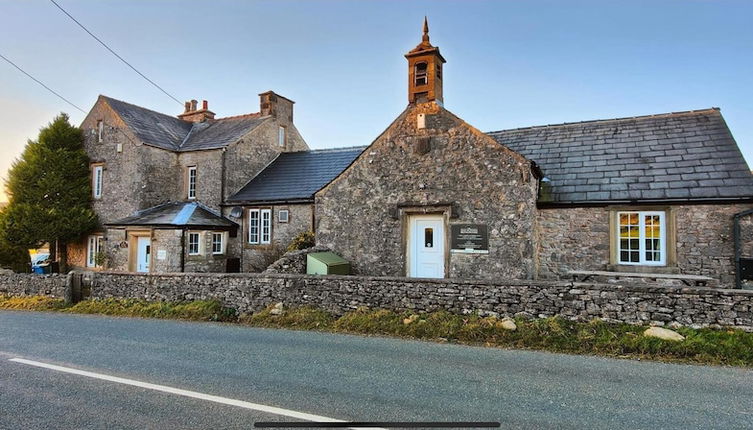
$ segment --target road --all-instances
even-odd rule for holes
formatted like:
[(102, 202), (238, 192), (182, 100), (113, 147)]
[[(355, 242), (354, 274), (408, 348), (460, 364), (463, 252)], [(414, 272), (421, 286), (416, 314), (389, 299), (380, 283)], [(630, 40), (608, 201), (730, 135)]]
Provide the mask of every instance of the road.
[[(348, 421), (499, 421), (503, 428), (680, 428), (753, 428), (753, 370), (669, 364), (430, 343), (384, 338), (249, 328), (235, 325), (42, 313), (0, 311), (0, 429), (65, 428), (252, 428), (255, 421), (285, 421), (298, 420), (263, 409), (271, 407)], [(197, 392), (198, 398), (166, 392), (145, 384)], [(262, 405), (252, 408), (214, 401), (204, 395)], [(69, 371), (92, 371), (96, 376), (74, 374)], [(107, 380), (114, 377), (127, 378), (127, 382)], [(12, 361), (18, 358), (40, 364)], [(57, 365), (59, 370), (38, 365)]]

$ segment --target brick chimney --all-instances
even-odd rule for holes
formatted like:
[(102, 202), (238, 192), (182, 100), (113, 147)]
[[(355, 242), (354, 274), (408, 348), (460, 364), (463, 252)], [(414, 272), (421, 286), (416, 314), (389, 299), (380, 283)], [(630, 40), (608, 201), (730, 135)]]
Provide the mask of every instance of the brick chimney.
[(196, 123), (214, 119), (215, 113), (209, 110), (207, 101), (203, 100), (201, 109), (198, 109), (198, 104), (197, 100), (185, 101), (185, 112), (176, 116), (183, 120)]
[(272, 91), (268, 91), (260, 94), (260, 114), (263, 116), (272, 116), (283, 122), (293, 123), (293, 106), (295, 102), (277, 94)]

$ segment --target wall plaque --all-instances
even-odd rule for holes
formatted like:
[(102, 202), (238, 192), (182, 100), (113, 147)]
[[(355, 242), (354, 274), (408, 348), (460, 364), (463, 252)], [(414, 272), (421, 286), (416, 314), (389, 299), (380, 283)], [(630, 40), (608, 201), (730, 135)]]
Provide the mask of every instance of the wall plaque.
[(487, 225), (481, 224), (451, 224), (451, 252), (456, 253), (467, 253), (488, 254), (488, 232)]
[(160, 260), (165, 260), (167, 257), (167, 251), (163, 249), (161, 249), (157, 251), (157, 259)]

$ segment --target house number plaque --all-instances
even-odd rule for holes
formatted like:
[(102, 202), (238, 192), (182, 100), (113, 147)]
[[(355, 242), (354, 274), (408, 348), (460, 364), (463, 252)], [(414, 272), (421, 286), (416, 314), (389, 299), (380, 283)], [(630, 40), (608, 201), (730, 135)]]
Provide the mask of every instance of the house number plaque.
[(488, 253), (488, 230), (487, 225), (481, 224), (451, 224), (451, 252), (456, 253), (469, 253), (484, 254)]

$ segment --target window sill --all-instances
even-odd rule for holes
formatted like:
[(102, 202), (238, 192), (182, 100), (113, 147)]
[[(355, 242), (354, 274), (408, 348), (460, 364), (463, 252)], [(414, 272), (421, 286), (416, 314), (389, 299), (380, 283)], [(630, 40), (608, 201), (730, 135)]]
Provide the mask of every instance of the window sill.
[(606, 268), (608, 271), (619, 272), (624, 272), (656, 274), (680, 274), (680, 270), (678, 267), (670, 266), (659, 266), (637, 265), (630, 265), (608, 264)]

